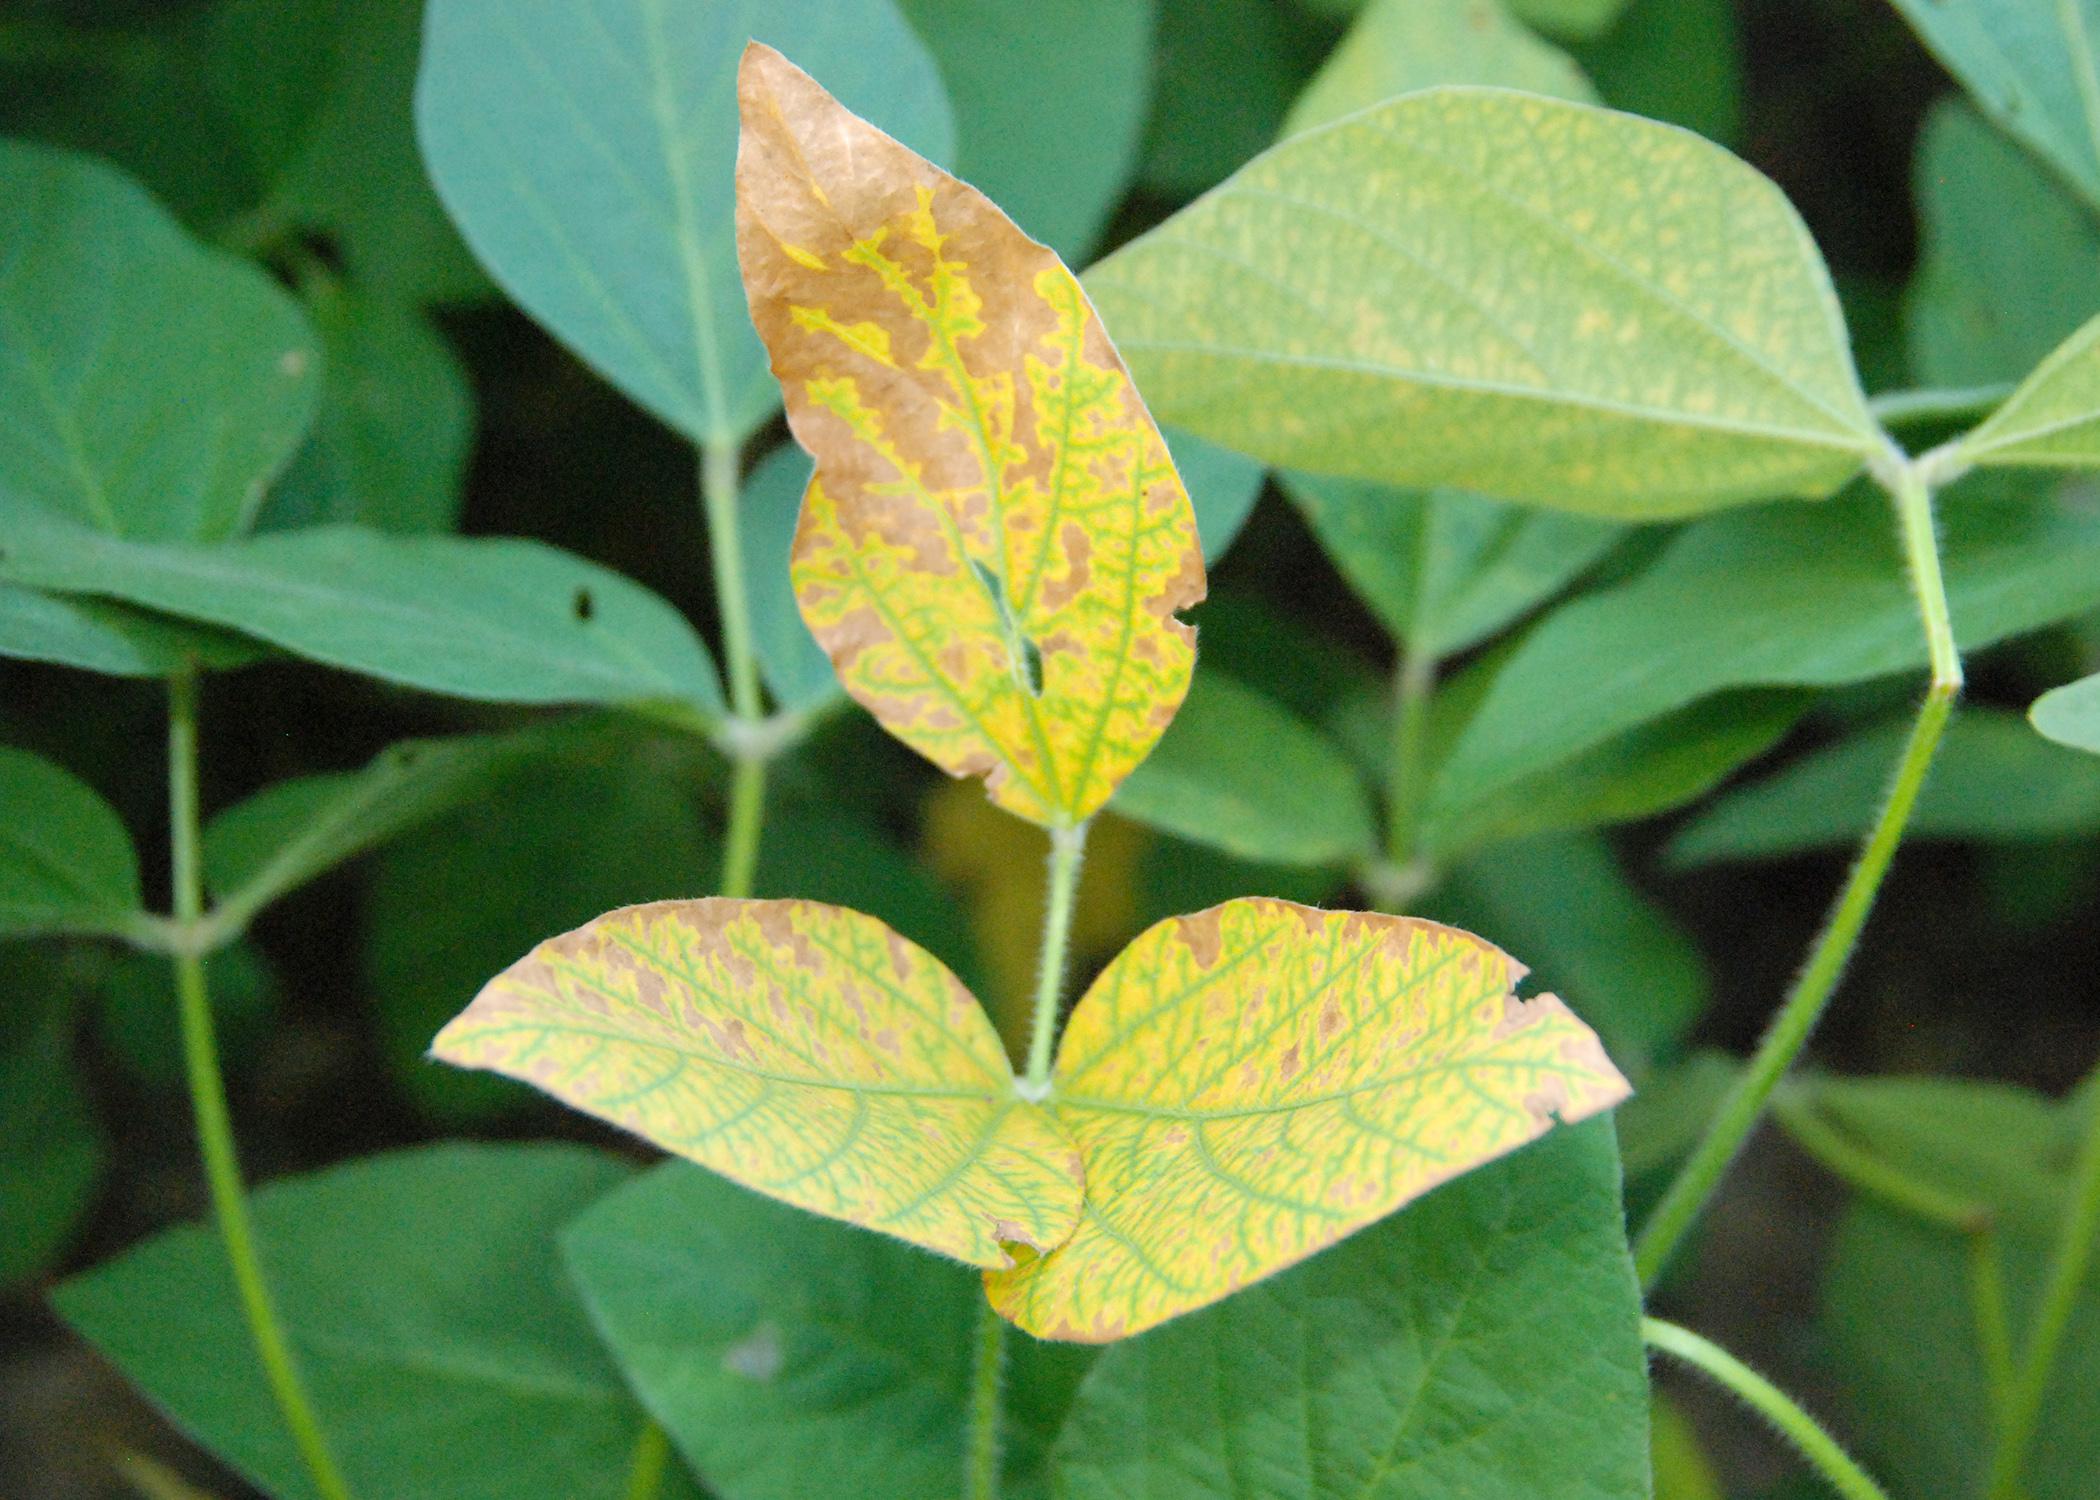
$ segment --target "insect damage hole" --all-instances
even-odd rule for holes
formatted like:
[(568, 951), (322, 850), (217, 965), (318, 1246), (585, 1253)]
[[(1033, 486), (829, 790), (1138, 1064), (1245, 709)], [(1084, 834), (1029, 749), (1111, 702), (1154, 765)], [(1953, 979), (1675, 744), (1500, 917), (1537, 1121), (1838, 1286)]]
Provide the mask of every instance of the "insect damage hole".
[(571, 606), (574, 617), (581, 622), (587, 622), (593, 619), (595, 612), (595, 602), (591, 591), (584, 586), (575, 590)]

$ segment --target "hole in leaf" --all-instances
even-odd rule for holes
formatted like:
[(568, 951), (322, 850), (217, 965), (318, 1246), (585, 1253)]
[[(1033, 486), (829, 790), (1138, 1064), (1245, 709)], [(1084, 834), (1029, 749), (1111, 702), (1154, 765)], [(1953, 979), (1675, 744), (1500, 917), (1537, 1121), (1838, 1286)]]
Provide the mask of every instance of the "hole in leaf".
[(1040, 697), (1042, 693), (1042, 665), (1040, 648), (1032, 638), (1021, 636), (1021, 642), (1027, 687), (1032, 696)]
[(590, 621), (596, 612), (594, 600), (589, 588), (577, 588), (572, 603), (572, 612), (578, 621)]
[(989, 597), (998, 615), (1009, 649), (1013, 656), (1016, 673), (1031, 696), (1040, 697), (1042, 690), (1041, 653), (1035, 642), (1021, 633), (997, 576), (982, 560), (970, 558), (970, 567)]

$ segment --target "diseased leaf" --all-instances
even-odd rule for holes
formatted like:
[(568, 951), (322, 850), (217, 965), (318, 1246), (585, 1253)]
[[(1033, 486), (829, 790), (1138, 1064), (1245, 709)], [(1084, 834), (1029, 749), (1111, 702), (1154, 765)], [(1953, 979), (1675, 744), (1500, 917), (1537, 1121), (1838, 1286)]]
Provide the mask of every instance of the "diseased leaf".
[[(1008, 211), (1024, 231), (1075, 264), (1091, 250), (1134, 171), (1152, 83), (1156, 0), (901, 0), (901, 8), (937, 62), (956, 116), (956, 173)], [(801, 37), (790, 41), (797, 56), (807, 56)]]
[(1453, 490), (1415, 491), (1306, 474), (1290, 474), (1284, 478), (1283, 490), (1311, 525), (1324, 550), (1364, 602), (1407, 650), (1442, 659), (1477, 644), (1560, 591), (1595, 563), (1624, 535), (1626, 528), (1596, 518), (1536, 512)]
[(142, 903), (136, 857), (129, 835), (113, 809), (91, 788), (64, 769), (26, 751), (0, 745), (0, 869), (0, 936), (16, 937), (69, 932), (106, 933), (118, 930), (139, 914)]
[(1627, 1252), (1610, 1124), (1599, 1120), (1573, 1127), (1438, 1189), (1407, 1211), (1222, 1305), (1102, 1352), (1080, 1391), (1052, 1457), (1062, 1500), (1647, 1500), (1647, 1377), (1638, 1329), (1639, 1293)]
[(1057, 1118), (1080, 1145), (1087, 1199), (1073, 1238), (1045, 1256), (986, 1277), (993, 1306), (1036, 1336), (1093, 1343), (1122, 1338), (1224, 1297), (1339, 1240), (1444, 1182), (1566, 1123), (1611, 1107), (1629, 1092), (1593, 1035), (1552, 995), (1520, 1002), (1511, 989), (1525, 971), (1504, 953), (1465, 932), (1419, 920), (1246, 898), (1153, 926), (1116, 957), (1077, 1005), (1060, 1044), (1051, 1094)]
[(1593, 104), (1596, 94), (1572, 59), (1512, 19), (1502, 0), (1371, 0), (1289, 111), (1282, 134), (1290, 137), (1402, 94), (1445, 84), (1491, 85)]
[(2074, 333), (2031, 373), (1989, 418), (1960, 439), (1954, 453), (1970, 464), (2082, 468), (2100, 467), (2100, 317), (2095, 317)]
[[(1974, 707), (1964, 709), (1948, 724), (1929, 777), (1911, 815), (1908, 837), (2012, 841), (2072, 838), (2100, 829), (2100, 765), (2047, 743), (2011, 712)], [(1908, 733), (1908, 723), (1886, 723), (1798, 760), (1771, 778), (1731, 791), (1677, 835), (1668, 856), (1677, 867), (1694, 867), (1729, 859), (1766, 858), (1853, 843), (1873, 825)]]
[(434, 692), (495, 701), (555, 703), (669, 703), (687, 713), (718, 714), (723, 701), (710, 656), (689, 622), (662, 598), (619, 574), (543, 544), (520, 539), (396, 536), (355, 526), (323, 526), (207, 545), (149, 544), (103, 536), (0, 494), (0, 517), (9, 527), (9, 545), (0, 556), (0, 580), (115, 599), (245, 633), (312, 660)]
[(1264, 695), (1217, 671), (1197, 674), (1183, 708), (1151, 757), (1135, 770), (1109, 805), (1119, 814), (1248, 859), (1297, 864), (1339, 863), (1370, 853), (1375, 831), (1365, 786), (1344, 754), (1322, 733)]
[(1185, 693), (1193, 663), (1193, 633), (1174, 616), (1204, 595), (1194, 514), (1167, 450), (1075, 278), (980, 195), (851, 114), (779, 54), (754, 43), (738, 79), (744, 127), (738, 162), (738, 245), (754, 319), (769, 348), (797, 438), (818, 460), (795, 540), (793, 577), (804, 616), (847, 687), (889, 730), (953, 775), (986, 775), (988, 794), (1006, 810), (1050, 826), (1086, 819), (1151, 748)]
[(2100, 7), (2087, 0), (1893, 0), (1932, 51), (1995, 122), (2034, 150), (2091, 202), (2100, 206), (2100, 78), (2096, 74), (2096, 45), (2100, 45)]
[[(597, 1203), (562, 1238), (568, 1267), (623, 1373), (707, 1483), (723, 1500), (813, 1500), (819, 1495), (871, 1500), (941, 1500), (958, 1493), (969, 1421), (975, 1332), (984, 1312), (981, 1287), (968, 1270), (889, 1239), (795, 1211), (683, 1163), (667, 1163)], [(1016, 1339), (1010, 1343), (1002, 1385), (1003, 1495), (1026, 1500), (1044, 1495), (1043, 1456), (1092, 1350)], [(812, 1490), (812, 1455), (821, 1455), (822, 1485)]]
[(1952, 96), (1933, 107), (1921, 132), (1913, 175), (1920, 225), (1919, 265), (1904, 301), (1911, 377), (1924, 385), (1960, 388), (2020, 379), (2100, 308), (2100, 222), (2043, 164)]
[(733, 443), (766, 419), (778, 400), (735, 279), (731, 164), (737, 138), (732, 79), (746, 38), (757, 36), (792, 46), (856, 108), (933, 157), (947, 159), (953, 128), (934, 62), (888, 0), (709, 0), (706, 4), (632, 0), (520, 7), (511, 0), (430, 0), (416, 103), (417, 125), (431, 179), (475, 254), (520, 306), (630, 398), (689, 438)]
[(0, 489), (108, 534), (148, 540), (216, 540), (239, 533), (252, 520), (266, 484), (288, 459), (308, 424), (318, 382), (319, 353), (297, 305), (257, 268), (192, 240), (137, 184), (95, 159), (18, 142), (0, 142), (0, 266)]
[(1046, 1250), (1065, 1239), (1078, 1212), (1081, 1178), (1071, 1142), (1045, 1110), (1018, 1097), (1004, 1049), (976, 1001), (939, 961), (870, 917), (813, 902), (706, 899), (626, 907), (545, 943), (500, 975), (432, 1043), (439, 1059), (505, 1073), (752, 1188), (809, 1210), (879, 1230), (982, 1267), (1010, 1264), (1009, 1244)]
[(168, 676), (191, 661), (218, 670), (244, 665), (270, 653), (261, 643), (103, 600), (54, 594), (0, 581), (0, 656), (41, 661), (122, 677)]
[(2100, 673), (2047, 692), (2030, 707), (2029, 717), (2036, 730), (2055, 742), (2100, 755)]
[(1689, 132), (1586, 106), (1483, 88), (1439, 88), (1397, 100), (1278, 144), (1215, 191), (1094, 267), (1087, 282), (1161, 417), (1277, 465), (1412, 486), (1446, 486), (1624, 519), (1680, 515), (1773, 495), (1826, 495), (1885, 443), (1865, 409), (1830, 279), (1797, 215), (1771, 182)]

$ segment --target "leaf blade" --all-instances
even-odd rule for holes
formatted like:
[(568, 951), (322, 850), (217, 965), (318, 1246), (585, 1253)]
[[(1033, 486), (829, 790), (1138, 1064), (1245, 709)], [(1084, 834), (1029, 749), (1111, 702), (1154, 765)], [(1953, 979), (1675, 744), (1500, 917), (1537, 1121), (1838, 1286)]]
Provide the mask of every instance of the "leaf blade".
[(2030, 706), (2029, 717), (2036, 730), (2050, 739), (2073, 748), (2100, 755), (2100, 673), (2051, 690)]
[(114, 810), (89, 786), (60, 767), (26, 751), (0, 745), (0, 802), (9, 813), (0, 823), (0, 935), (19, 937), (68, 932), (110, 933), (139, 915), (142, 904), (136, 856), (130, 837)]
[(1017, 1097), (1004, 1051), (979, 1006), (943, 964), (870, 917), (815, 902), (705, 899), (623, 908), (543, 944), (496, 979), (431, 1044), (441, 1060), (506, 1073), (751, 1188), (817, 1213), (864, 1225), (979, 1266), (1008, 1264), (1007, 1242), (1047, 1249), (1068, 1234), (1080, 1195), (1078, 1168), (1061, 1130), (1044, 1110)]

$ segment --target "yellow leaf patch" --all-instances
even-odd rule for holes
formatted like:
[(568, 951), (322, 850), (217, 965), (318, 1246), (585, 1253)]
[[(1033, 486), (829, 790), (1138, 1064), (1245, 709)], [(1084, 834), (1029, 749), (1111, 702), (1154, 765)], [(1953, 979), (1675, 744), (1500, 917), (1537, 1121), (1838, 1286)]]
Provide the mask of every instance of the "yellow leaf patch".
[(754, 321), (781, 382), (794, 435), (817, 460), (793, 548), (793, 579), (803, 614), (849, 692), (897, 736), (955, 776), (982, 775), (998, 805), (1046, 826), (1075, 824), (1096, 810), (1155, 743), (1185, 694), (1193, 664), (1193, 633), (1175, 615), (1202, 598), (1205, 584), (1192, 508), (1162, 440), (1078, 282), (1049, 249), (1027, 238), (989, 200), (849, 112), (779, 54), (753, 43), (739, 72), (738, 251)]
[(1243, 899), (1155, 925), (1113, 961), (1078, 1004), (1059, 1048), (1052, 1107), (1083, 1156), (1087, 1199), (1074, 1236), (1047, 1256), (986, 1275), (987, 1294), (1002, 1314), (1038, 1337), (1093, 1342), (1122, 1338), (1209, 1303), (1318, 1251), (1457, 1175), (1622, 1100), (1630, 1091), (1591, 1032), (1552, 995), (1522, 1002), (1511, 991), (1524, 970), (1500, 950), (1462, 931), (1415, 919), (1318, 910), (1279, 900)]
[(495, 979), (434, 1040), (433, 1055), (455, 1064), (501, 1072), (754, 1189), (797, 1206), (884, 1232), (984, 1268), (1010, 1265), (1009, 1244), (1045, 1251), (1065, 1239), (1078, 1217), (1082, 1181), (1072, 1140), (1043, 1107), (1020, 1100), (1000, 1041), (975, 1000), (946, 966), (872, 917), (815, 902), (712, 898), (624, 907), (542, 944)]

